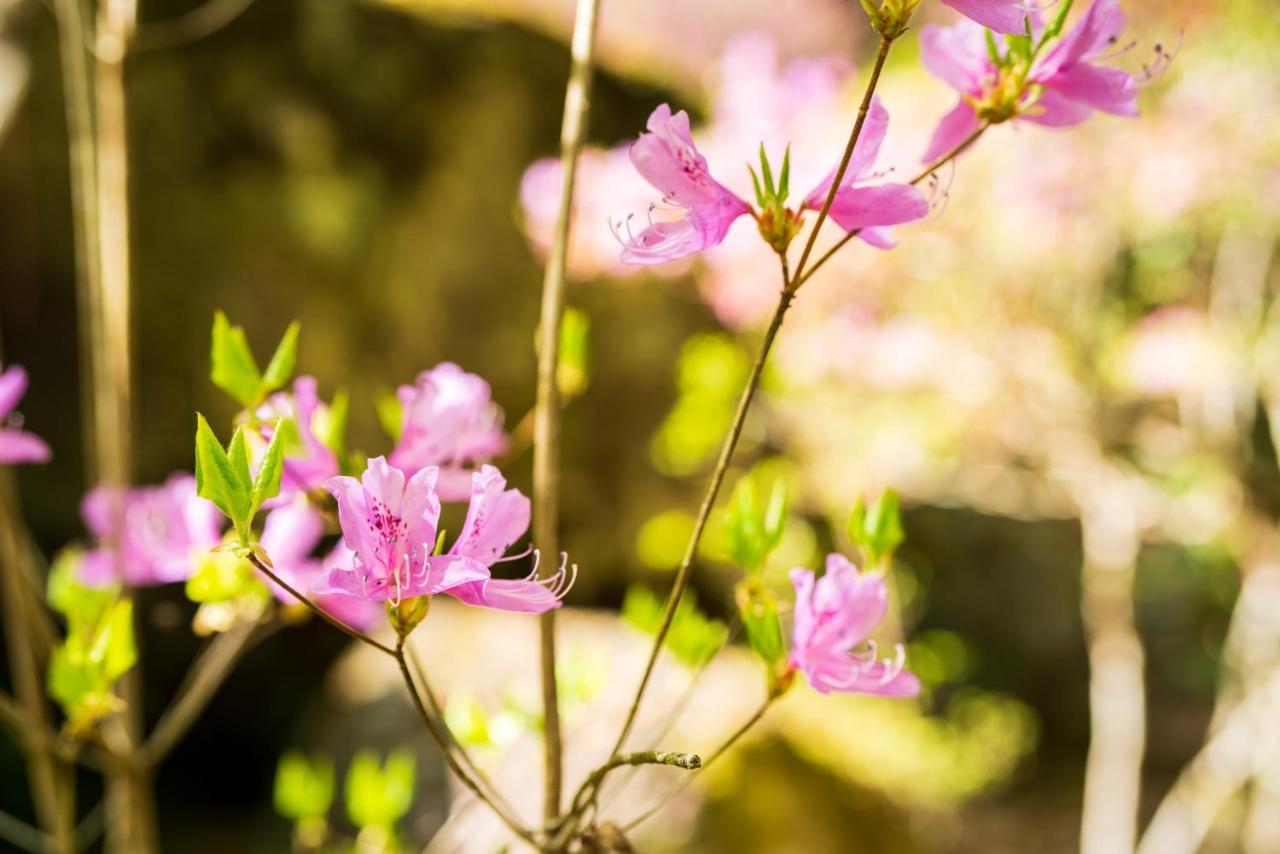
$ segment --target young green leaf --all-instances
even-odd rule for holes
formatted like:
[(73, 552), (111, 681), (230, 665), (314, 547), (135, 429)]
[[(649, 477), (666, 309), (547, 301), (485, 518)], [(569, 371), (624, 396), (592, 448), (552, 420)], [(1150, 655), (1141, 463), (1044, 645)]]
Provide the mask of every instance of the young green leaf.
[(297, 343), (301, 325), (295, 321), (286, 330), (262, 376), (259, 394), (263, 396), (284, 386), (291, 378), (295, 368)]
[(334, 764), (331, 758), (317, 754), (310, 760), (298, 751), (290, 751), (282, 756), (278, 764), (274, 786), (274, 804), (278, 813), (295, 822), (327, 817), (335, 792), (335, 779)]
[(247, 472), (247, 454), (244, 450), (243, 435), (239, 438), (245, 474), (242, 478), (203, 416), (198, 413), (195, 443), (195, 471), (198, 495), (211, 501), (234, 523), (240, 523), (247, 517), (251, 500)]
[(372, 827), (390, 830), (412, 805), (414, 785), (414, 761), (411, 753), (395, 750), (382, 766), (373, 752), (365, 750), (356, 754), (347, 773), (345, 790), (347, 811), (353, 823), (362, 829)]
[(281, 419), (276, 425), (266, 449), (263, 453), (257, 474), (252, 483), (249, 522), (263, 502), (276, 496), (279, 492), (283, 468), (283, 451), (285, 430), (280, 429), (282, 424), (287, 423), (285, 419)]
[(257, 404), (262, 383), (262, 378), (243, 329), (231, 325), (223, 312), (217, 311), (215, 315), (212, 333), (211, 358), (211, 379), (214, 384), (226, 392), (239, 403), (247, 408)]
[(399, 441), (403, 427), (403, 406), (399, 398), (393, 392), (385, 391), (378, 395), (375, 402), (377, 413), (381, 427), (393, 441)]

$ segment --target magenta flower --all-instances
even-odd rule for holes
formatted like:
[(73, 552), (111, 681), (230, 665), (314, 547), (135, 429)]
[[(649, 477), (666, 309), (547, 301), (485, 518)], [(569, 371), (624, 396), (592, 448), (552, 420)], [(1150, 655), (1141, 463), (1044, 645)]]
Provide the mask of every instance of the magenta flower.
[(121, 583), (131, 586), (145, 586), (182, 581), (189, 577), (198, 557), (221, 542), (222, 516), (212, 503), (197, 496), (195, 478), (184, 473), (175, 473), (161, 486), (140, 488), (124, 491), (100, 486), (88, 493), (82, 501), (81, 512), (86, 526), (98, 541), (99, 546), (87, 553), (81, 565), (81, 577), (86, 584), (97, 586)]
[[(917, 676), (903, 669), (903, 651), (899, 645), (897, 660), (891, 661), (877, 659), (875, 644), (867, 640), (883, 618), (888, 604), (885, 580), (877, 574), (860, 575), (854, 566), (838, 553), (827, 557), (825, 574), (817, 581), (812, 570), (793, 569), (790, 575), (796, 591), (792, 648), (788, 663), (803, 672), (813, 688), (822, 693), (834, 691), (861, 693), (890, 697), (914, 697), (921, 691)], [(858, 650), (865, 643), (867, 648)]]
[[(889, 226), (915, 221), (928, 215), (930, 205), (923, 193), (910, 184), (888, 183), (866, 186), (866, 181), (873, 176), (872, 172), (889, 125), (888, 112), (877, 96), (873, 102), (829, 213), (830, 218), (847, 232), (857, 232), (858, 237), (874, 247), (888, 249), (896, 245)], [(833, 169), (805, 198), (803, 207), (819, 211), (825, 202), (837, 170)]]
[(344, 594), (374, 601), (399, 602), (404, 599), (438, 593), (462, 583), (487, 577), (486, 566), (445, 555), (433, 555), (441, 504), (435, 490), (439, 470), (433, 465), (421, 469), (406, 481), (405, 473), (378, 457), (370, 460), (361, 480), (343, 476), (331, 478), (324, 485), (336, 497), (344, 543), (355, 554), (351, 569), (336, 567), (312, 589), (319, 594)]
[(4, 427), (27, 388), (28, 380), (26, 372), (21, 366), (13, 365), (0, 372), (0, 464), (31, 463), (46, 463), (51, 457), (50, 448), (42, 439), (15, 426)]
[(942, 0), (943, 4), (983, 26), (1003, 34), (1023, 34), (1025, 30), (1025, 18), (1030, 17), (1035, 18), (1038, 14), (1038, 9), (1016, 0)]
[[(271, 560), (273, 572), (299, 592), (306, 591), (335, 568), (353, 569), (352, 553), (340, 542), (329, 556), (322, 561), (312, 555), (324, 535), (323, 519), (304, 497), (300, 495), (268, 513), (259, 542)], [(313, 600), (319, 607), (349, 626), (364, 631), (373, 628), (383, 617), (384, 609), (377, 603), (346, 595), (317, 595)], [(297, 602), (292, 595), (264, 575), (262, 579), (280, 602), (288, 604)]]
[(653, 221), (639, 234), (628, 234), (622, 255), (623, 263), (639, 265), (660, 264), (690, 256), (721, 243), (733, 222), (751, 210), (747, 203), (711, 177), (707, 162), (694, 145), (687, 113), (683, 111), (674, 114), (666, 103), (658, 106), (648, 118), (647, 129), (630, 147), (630, 157), (636, 169), (662, 196), (669, 209), (683, 213), (682, 218)]
[(440, 470), (436, 486), (440, 498), (447, 501), (465, 500), (469, 496), (473, 467), (486, 462), (507, 449), (507, 438), (502, 428), (503, 414), (501, 408), (491, 400), (491, 388), (485, 380), (451, 363), (444, 363), (420, 374), (414, 386), (401, 386), (397, 393), (403, 409), (402, 434), (389, 459), (391, 465), (411, 475), (428, 466), (438, 466)]
[[(1136, 116), (1137, 81), (1127, 71), (1098, 64), (1126, 27), (1118, 0), (1096, 0), (1080, 21), (1027, 72), (1026, 87), (1011, 118), (1051, 127), (1063, 127), (1081, 123), (1097, 110), (1121, 116)], [(931, 73), (960, 92), (962, 100), (942, 119), (923, 158), (930, 162), (946, 154), (977, 130), (982, 120), (978, 110), (999, 91), (1002, 71), (992, 61), (982, 28), (964, 21), (949, 28), (926, 26), (921, 34), (922, 60)]]
[[(460, 535), (448, 553), (456, 558), (483, 566), (486, 570), (505, 558), (506, 551), (525, 534), (530, 522), (530, 500), (516, 489), (506, 489), (506, 482), (497, 468), (487, 465), (473, 475), (472, 497)], [(459, 585), (446, 591), (465, 603), (510, 611), (540, 613), (557, 607), (573, 582), (576, 569), (568, 570), (564, 558), (558, 572), (545, 579), (538, 579), (536, 554), (534, 570), (524, 579), (510, 580), (487, 577)]]
[[(329, 415), (329, 408), (318, 399), (315, 377), (304, 376), (295, 379), (292, 394), (282, 392), (272, 395), (256, 414), (261, 420), (273, 422), (280, 418), (292, 418), (302, 440), (302, 449), (290, 448), (284, 461), (281, 483), (281, 496), (286, 498), (294, 493), (312, 491), (322, 487), (325, 481), (339, 473), (339, 464), (334, 451), (318, 438), (316, 431)], [(263, 427), (263, 438), (269, 442), (272, 432), (271, 423)]]

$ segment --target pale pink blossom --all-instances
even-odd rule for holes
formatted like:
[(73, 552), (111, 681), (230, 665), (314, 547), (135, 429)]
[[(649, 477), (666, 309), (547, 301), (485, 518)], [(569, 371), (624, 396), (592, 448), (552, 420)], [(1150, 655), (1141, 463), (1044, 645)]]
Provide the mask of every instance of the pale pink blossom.
[(221, 543), (222, 516), (212, 503), (197, 496), (195, 478), (185, 473), (175, 473), (161, 486), (139, 488), (123, 491), (108, 487), (98, 487), (88, 493), (82, 501), (81, 512), (86, 526), (98, 543), (96, 548), (87, 552), (81, 565), (81, 575), (84, 583), (96, 586), (123, 583), (129, 586), (145, 586), (183, 581), (189, 577), (199, 558)]
[[(630, 221), (622, 255), (624, 263), (640, 265), (660, 264), (690, 256), (722, 242), (733, 222), (750, 212), (750, 205), (711, 177), (707, 161), (699, 152), (692, 138), (688, 114), (684, 110), (674, 114), (666, 103), (658, 106), (648, 118), (647, 129), (630, 147), (630, 158), (636, 169), (663, 197), (664, 207), (651, 209), (649, 224), (637, 234), (631, 231)], [(669, 212), (682, 214), (679, 219), (661, 218)], [(652, 218), (656, 210), (660, 218)]]
[(40, 438), (16, 426), (4, 426), (9, 422), (18, 403), (26, 392), (28, 381), (27, 373), (21, 366), (13, 365), (0, 372), (0, 464), (31, 463), (46, 463), (51, 457), (49, 446)]
[[(867, 185), (875, 177), (873, 170), (889, 125), (889, 113), (877, 96), (873, 101), (854, 150), (829, 212), (830, 219), (847, 232), (857, 232), (858, 237), (872, 246), (887, 249), (896, 245), (890, 226), (911, 222), (922, 218), (928, 214), (930, 207), (928, 199), (915, 187), (908, 184), (887, 182)], [(819, 211), (826, 202), (836, 170), (834, 168), (804, 199), (803, 208)]]
[[(1015, 121), (1027, 121), (1049, 127), (1065, 127), (1081, 123), (1097, 110), (1125, 117), (1137, 116), (1137, 82), (1129, 72), (1100, 64), (1126, 27), (1118, 0), (1097, 0), (1079, 21), (1035, 63), (1027, 76), (1028, 87)], [(923, 158), (930, 162), (948, 153), (979, 128), (981, 121), (975, 105), (991, 94), (999, 82), (1000, 71), (992, 61), (982, 28), (969, 22), (961, 22), (949, 27), (926, 26), (921, 35), (922, 59), (928, 71), (961, 93), (960, 101), (941, 121)]]
[(503, 428), (503, 411), (492, 399), (490, 386), (484, 379), (451, 363), (443, 363), (420, 374), (413, 386), (401, 386), (397, 393), (402, 409), (402, 434), (389, 459), (391, 465), (411, 476), (429, 465), (440, 469), (435, 489), (444, 501), (461, 501), (469, 496), (473, 469), (505, 451), (508, 441)]
[(883, 577), (877, 574), (860, 574), (852, 564), (838, 553), (827, 557), (825, 574), (818, 580), (811, 570), (799, 568), (792, 570), (791, 577), (796, 593), (792, 649), (788, 657), (791, 666), (803, 672), (812, 687), (823, 694), (835, 691), (862, 693), (890, 697), (915, 697), (921, 689), (916, 676), (903, 668), (903, 652), (900, 646), (895, 662), (877, 658), (875, 643), (868, 640), (884, 616), (887, 606), (887, 590)]

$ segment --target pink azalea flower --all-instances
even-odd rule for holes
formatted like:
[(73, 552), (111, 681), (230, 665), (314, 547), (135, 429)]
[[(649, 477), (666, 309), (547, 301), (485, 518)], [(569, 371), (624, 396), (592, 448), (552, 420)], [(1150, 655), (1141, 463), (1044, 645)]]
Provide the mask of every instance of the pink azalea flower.
[[(530, 500), (516, 489), (506, 489), (506, 481), (497, 468), (487, 465), (473, 475), (471, 502), (460, 535), (448, 553), (487, 568), (504, 559), (507, 550), (527, 532), (530, 520)], [(446, 591), (465, 603), (511, 611), (538, 613), (558, 607), (573, 581), (574, 570), (567, 570), (563, 560), (559, 571), (548, 578), (538, 579), (536, 559), (533, 571), (524, 579), (511, 580), (488, 577), (463, 584)]]
[(350, 554), (336, 553), (330, 558), (328, 576), (312, 589), (319, 593), (345, 595), (374, 601), (395, 600), (445, 592), (468, 604), (536, 614), (558, 606), (568, 586), (564, 570), (545, 580), (532, 575), (520, 580), (490, 579), (490, 566), (505, 559), (506, 552), (527, 530), (530, 517), (530, 501), (515, 489), (506, 490), (506, 482), (496, 468), (487, 465), (473, 475), (472, 499), (459, 537), (446, 554), (433, 555), (440, 504), (434, 493), (437, 468), (424, 468), (406, 482), (403, 474), (380, 458), (372, 459), (361, 483), (346, 477), (332, 478), (328, 486), (338, 499), (343, 541)]
[(501, 408), (491, 400), (491, 388), (485, 380), (451, 363), (444, 363), (420, 374), (414, 386), (401, 386), (397, 393), (403, 409), (402, 434), (388, 461), (409, 475), (429, 466), (440, 467), (436, 489), (441, 499), (448, 501), (464, 500), (469, 496), (473, 466), (486, 462), (506, 449), (508, 440), (502, 428), (503, 414)]
[(887, 593), (884, 578), (874, 574), (860, 575), (854, 566), (838, 553), (827, 557), (825, 574), (815, 582), (815, 573), (806, 569), (794, 569), (790, 575), (796, 591), (792, 648), (788, 663), (803, 672), (813, 688), (822, 693), (834, 691), (861, 693), (890, 697), (914, 697), (920, 692), (919, 679), (903, 668), (901, 646), (896, 661), (878, 660), (873, 641), (864, 652), (855, 649), (865, 643), (884, 616), (887, 605)]
[[(1064, 127), (1081, 123), (1097, 110), (1121, 116), (1136, 116), (1137, 81), (1124, 70), (1096, 64), (1125, 29), (1125, 19), (1117, 0), (1096, 0), (1078, 23), (1033, 66), (1028, 75), (1029, 93), (1025, 110), (1012, 118), (1051, 127)], [(962, 21), (949, 28), (926, 26), (921, 34), (922, 60), (931, 73), (961, 92), (961, 101), (942, 119), (923, 159), (931, 162), (951, 150), (981, 126), (975, 104), (983, 100), (998, 83), (999, 72), (991, 60), (981, 27)]]
[[(281, 418), (293, 418), (302, 440), (302, 449), (290, 449), (284, 461), (280, 495), (285, 498), (296, 492), (309, 492), (322, 487), (326, 480), (338, 474), (340, 470), (336, 454), (315, 435), (318, 423), (328, 417), (328, 407), (318, 399), (315, 377), (304, 376), (295, 379), (292, 394), (281, 392), (271, 396), (257, 414), (260, 419), (270, 421)], [(269, 425), (263, 428), (263, 438), (269, 442), (273, 428)]]
[(45, 463), (52, 457), (49, 447), (42, 439), (17, 427), (3, 427), (27, 389), (28, 379), (26, 372), (21, 366), (14, 365), (0, 372), (0, 464), (31, 463)]
[(1021, 34), (1025, 32), (1025, 18), (1037, 15), (1039, 10), (1017, 0), (942, 0), (943, 4), (985, 27), (1003, 34)]
[(407, 479), (403, 471), (388, 464), (384, 457), (371, 458), (361, 480), (343, 476), (331, 478), (324, 486), (336, 497), (344, 543), (354, 554), (352, 569), (334, 568), (313, 590), (320, 594), (344, 594), (374, 601), (395, 601), (438, 593), (456, 585), (488, 576), (487, 567), (445, 555), (433, 555), (441, 506), (435, 489), (439, 471), (434, 465), (423, 468)]
[(175, 473), (161, 486), (138, 488), (122, 492), (108, 487), (98, 487), (88, 493), (82, 502), (81, 511), (86, 526), (100, 544), (86, 554), (81, 566), (81, 577), (86, 584), (100, 586), (122, 582), (129, 586), (144, 586), (182, 581), (189, 577), (199, 554), (219, 545), (221, 541), (222, 516), (212, 503), (197, 496), (195, 478), (184, 473)]
[[(259, 542), (271, 560), (273, 571), (297, 591), (306, 591), (335, 568), (353, 569), (352, 552), (341, 543), (322, 561), (312, 555), (324, 535), (324, 520), (303, 495), (298, 496), (267, 514)], [(384, 617), (384, 609), (376, 603), (350, 596), (329, 594), (314, 597), (315, 604), (344, 623), (361, 631), (373, 628)], [(296, 603), (293, 595), (263, 575), (263, 580), (279, 601), (288, 604)]]
[(624, 263), (640, 265), (660, 264), (690, 256), (722, 242), (733, 222), (751, 211), (747, 203), (711, 177), (707, 162), (693, 143), (687, 112), (673, 113), (666, 103), (658, 106), (648, 118), (647, 129), (631, 146), (630, 157), (637, 171), (663, 195), (664, 201), (683, 216), (679, 220), (663, 219), (653, 221), (639, 234), (629, 234), (622, 255)]
[[(873, 177), (873, 169), (889, 125), (888, 112), (877, 96), (873, 102), (829, 213), (830, 218), (847, 232), (857, 231), (860, 239), (875, 247), (887, 249), (896, 245), (889, 226), (915, 221), (928, 215), (930, 204), (921, 191), (908, 184), (888, 183), (866, 186), (866, 181)], [(833, 169), (805, 198), (803, 207), (819, 211), (825, 202), (837, 170)]]

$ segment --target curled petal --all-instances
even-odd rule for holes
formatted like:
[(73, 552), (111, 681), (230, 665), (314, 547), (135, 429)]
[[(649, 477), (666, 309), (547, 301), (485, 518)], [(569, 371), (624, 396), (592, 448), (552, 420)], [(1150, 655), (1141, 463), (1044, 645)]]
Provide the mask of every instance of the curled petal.
[(534, 580), (489, 579), (467, 583), (450, 588), (447, 592), (466, 604), (522, 613), (540, 613), (560, 607), (561, 601), (547, 584)]
[(1078, 63), (1097, 57), (1114, 45), (1126, 27), (1126, 19), (1120, 7), (1119, 0), (1096, 0), (1080, 20), (1046, 55), (1033, 74), (1036, 79), (1044, 80), (1048, 77), (1071, 68)]
[(690, 256), (722, 243), (733, 222), (749, 211), (748, 207), (735, 196), (729, 196), (717, 203), (690, 209), (682, 220), (656, 222), (625, 242), (621, 259), (625, 264), (640, 265), (656, 265)]
[(942, 0), (943, 4), (985, 27), (1003, 34), (1021, 34), (1025, 32), (1025, 20), (1028, 16), (1037, 15), (1037, 10), (1017, 0), (959, 0)]
[(1134, 117), (1138, 115), (1137, 101), (1138, 87), (1133, 75), (1121, 69), (1085, 63), (1081, 63), (1059, 73), (1046, 83), (1050, 92), (1070, 100), (1119, 116)]
[(931, 164), (952, 151), (979, 128), (980, 124), (973, 106), (961, 99), (956, 105), (940, 122), (922, 159), (926, 164)]
[(28, 386), (28, 378), (25, 369), (19, 365), (12, 365), (0, 373), (0, 421), (8, 416), (13, 410), (24, 395)]
[(487, 465), (473, 475), (471, 500), (461, 532), (449, 553), (468, 558), (489, 566), (500, 559), (507, 551), (528, 529), (531, 511), (529, 499), (515, 489), (506, 489), (506, 480), (496, 467)]
[(885, 184), (871, 187), (851, 187), (842, 190), (837, 194), (830, 210), (830, 217), (847, 232), (869, 227), (897, 225), (924, 218), (929, 213), (929, 202), (922, 192), (913, 186), (902, 184)]
[[(888, 128), (890, 116), (879, 97), (875, 96), (840, 185), (845, 189), (867, 174), (873, 167), (877, 158)], [(803, 206), (818, 211), (824, 205), (837, 169), (833, 169), (805, 198)]]
[(15, 429), (0, 429), (0, 464), (31, 463), (43, 463), (49, 461), (52, 455), (49, 446), (43, 440), (31, 433)]
[(1092, 115), (1093, 109), (1088, 105), (1068, 98), (1051, 89), (1046, 89), (1041, 95), (1034, 106), (1018, 118), (1048, 127), (1057, 128), (1073, 126), (1084, 121)]

